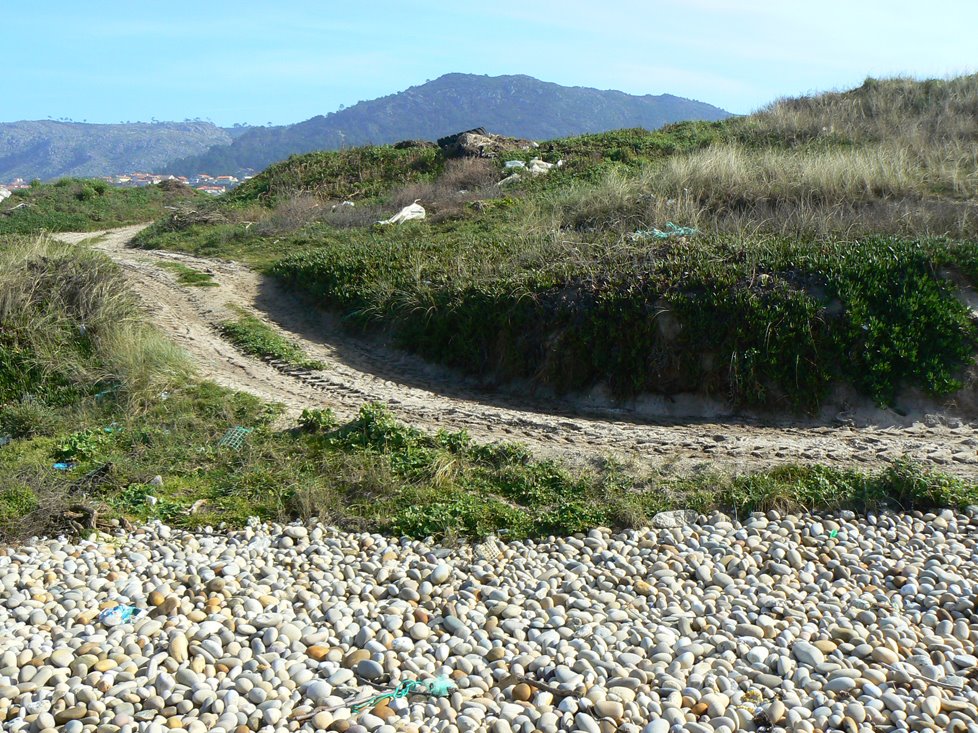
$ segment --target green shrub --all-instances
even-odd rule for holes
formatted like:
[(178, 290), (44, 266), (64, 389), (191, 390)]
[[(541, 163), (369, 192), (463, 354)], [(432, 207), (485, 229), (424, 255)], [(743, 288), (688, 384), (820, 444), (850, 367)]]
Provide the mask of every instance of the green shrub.
[(850, 380), (881, 403), (892, 403), (899, 386), (907, 384), (919, 386), (935, 394), (948, 394), (961, 386), (955, 375), (974, 352), (977, 330), (967, 309), (954, 298), (950, 284), (935, 277), (935, 258), (921, 243), (879, 240), (866, 246), (860, 256), (835, 262), (828, 274), (830, 287), (845, 306), (844, 322), (836, 338), (837, 352), (841, 354), (844, 372)]

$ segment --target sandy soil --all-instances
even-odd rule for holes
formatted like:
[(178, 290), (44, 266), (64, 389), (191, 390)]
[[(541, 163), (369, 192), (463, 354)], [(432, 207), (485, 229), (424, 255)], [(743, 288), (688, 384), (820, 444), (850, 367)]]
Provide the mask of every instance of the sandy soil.
[[(329, 315), (313, 309), (275, 283), (240, 264), (170, 252), (130, 249), (126, 246), (141, 226), (102, 232), (58, 235), (70, 243), (99, 236), (95, 246), (122, 266), (133, 288), (144, 300), (149, 316), (193, 357), (201, 374), (217, 383), (285, 404), (292, 419), (305, 407), (331, 407), (341, 419), (351, 418), (365, 401), (385, 403), (402, 421), (426, 429), (466, 429), (475, 439), (523, 441), (540, 455), (554, 455), (584, 461), (611, 455), (623, 460), (683, 471), (714, 465), (738, 472), (791, 462), (866, 467), (879, 466), (906, 454), (955, 475), (978, 477), (978, 422), (955, 417), (933, 405), (919, 404), (906, 416), (863, 406), (839, 412), (835, 407), (816, 420), (735, 415), (721, 405), (698, 399), (649, 399), (622, 407), (596, 393), (569, 399), (543, 395), (516, 385), (499, 391), (389, 347), (382, 341), (351, 336)], [(243, 355), (218, 334), (217, 324), (233, 316), (228, 306), (237, 306), (263, 319), (327, 366), (323, 371), (294, 370)], [(212, 273), (219, 288), (181, 287), (173, 274), (157, 265), (169, 260)]]

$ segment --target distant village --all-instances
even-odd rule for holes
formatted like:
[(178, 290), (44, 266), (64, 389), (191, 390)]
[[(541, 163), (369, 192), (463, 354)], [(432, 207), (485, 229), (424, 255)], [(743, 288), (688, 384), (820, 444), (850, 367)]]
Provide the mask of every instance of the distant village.
[[(158, 184), (167, 180), (175, 180), (192, 187), (196, 190), (206, 194), (217, 196), (235, 187), (244, 181), (248, 180), (253, 176), (249, 175), (240, 178), (230, 175), (211, 176), (205, 173), (199, 173), (190, 177), (136, 172), (132, 173), (98, 177), (97, 179), (118, 187), (141, 187)], [(29, 188), (30, 183), (21, 178), (17, 178), (9, 182), (0, 184), (0, 201), (8, 197), (13, 191)]]

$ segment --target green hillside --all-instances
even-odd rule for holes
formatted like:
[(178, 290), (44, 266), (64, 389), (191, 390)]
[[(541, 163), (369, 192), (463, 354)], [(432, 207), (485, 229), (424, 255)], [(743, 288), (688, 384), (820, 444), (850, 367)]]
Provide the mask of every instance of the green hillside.
[[(272, 167), (202, 217), (214, 223), (187, 226), (173, 218), (144, 233), (141, 244), (240, 257), (260, 265), (320, 305), (339, 311), (354, 328), (386, 328), (403, 347), (455, 367), (501, 379), (528, 379), (564, 392), (606, 384), (617, 394), (701, 392), (740, 404), (815, 410), (833, 384), (845, 381), (882, 404), (897, 404), (902, 390), (914, 386), (938, 396), (975, 388), (974, 357), (978, 335), (974, 316), (954, 294), (960, 283), (978, 284), (978, 190), (973, 141), (978, 135), (978, 76), (941, 81), (871, 80), (853, 91), (779, 102), (751, 117), (712, 123), (683, 123), (652, 132), (637, 129), (553, 140), (529, 151), (513, 150), (496, 158), (448, 158), (432, 148), (370, 148), (298, 156)], [(535, 156), (563, 166), (500, 187), (505, 159)], [(373, 224), (418, 198), (428, 210), (427, 220), (388, 228)], [(668, 223), (697, 230), (690, 236), (668, 236)], [(351, 197), (356, 207), (337, 205)]]
[(117, 227), (129, 224), (151, 221), (163, 215), (167, 208), (179, 203), (185, 204), (204, 197), (187, 186), (174, 181), (138, 188), (118, 188), (96, 179), (72, 179), (64, 178), (50, 184), (33, 183), (30, 188), (17, 190), (8, 198), (0, 202), (0, 234), (10, 233), (29, 234), (44, 231), (52, 232), (87, 231)]

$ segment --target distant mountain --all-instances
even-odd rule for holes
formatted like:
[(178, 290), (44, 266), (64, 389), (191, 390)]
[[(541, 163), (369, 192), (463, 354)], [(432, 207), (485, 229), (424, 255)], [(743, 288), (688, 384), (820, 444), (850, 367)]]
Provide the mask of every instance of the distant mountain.
[(582, 87), (567, 87), (523, 75), (494, 77), (454, 73), (386, 97), (360, 103), (343, 110), (291, 125), (250, 129), (230, 144), (221, 143), (202, 154), (195, 154), (168, 165), (166, 172), (189, 175), (200, 172), (234, 172), (245, 169), (261, 169), (292, 154), (325, 149), (335, 149), (370, 144), (384, 144), (409, 139), (431, 140), (474, 127), (483, 127), (494, 133), (538, 140), (631, 127), (655, 129), (667, 123), (688, 120), (721, 120), (731, 114), (715, 106), (667, 94), (636, 96), (617, 91), (605, 91)]
[(51, 121), (21, 121), (0, 124), (0, 183), (17, 178), (48, 180), (65, 176), (92, 177), (136, 171), (157, 172), (175, 159), (190, 154), (202, 153), (215, 146), (230, 144), (235, 137), (246, 132), (244, 128), (226, 130), (205, 122), (184, 122), (97, 124)]

